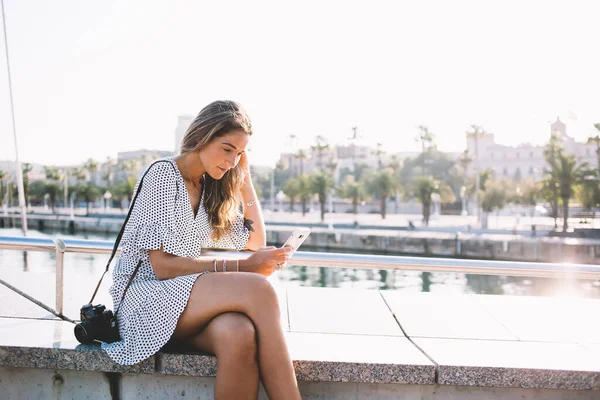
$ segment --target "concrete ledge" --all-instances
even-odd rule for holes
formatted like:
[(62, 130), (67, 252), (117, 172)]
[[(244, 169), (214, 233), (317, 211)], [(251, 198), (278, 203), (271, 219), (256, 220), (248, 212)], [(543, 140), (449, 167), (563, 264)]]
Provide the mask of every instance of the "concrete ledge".
[(156, 354), (156, 372), (171, 375), (196, 376), (216, 376), (218, 364), (217, 358), (209, 355), (201, 354), (193, 354), (162, 352), (162, 351)]
[(153, 357), (133, 366), (125, 366), (114, 363), (100, 347), (92, 345), (86, 346), (80, 345), (76, 349), (56, 348), (17, 347), (0, 345), (0, 366), (27, 368), (34, 368), (89, 371), (115, 372), (124, 373), (140, 373), (149, 374), (155, 372), (155, 362)]
[[(418, 353), (410, 355), (407, 346), (410, 342), (402, 343), (407, 338), (393, 337), (377, 337), (356, 335), (316, 334), (291, 332), (289, 337), (290, 349), (299, 381), (318, 382), (338, 382), (380, 384), (405, 384), (547, 389), (600, 390), (600, 362), (589, 370), (568, 370), (536, 368), (512, 368), (488, 366), (435, 364), (418, 358)], [(18, 342), (27, 341), (26, 336), (13, 330), (10, 341), (6, 339), (7, 320), (11, 320), (32, 333), (42, 334), (51, 325), (60, 327), (58, 331), (68, 337), (72, 324), (63, 321), (3, 319), (0, 334), (5, 340), (0, 345), (0, 366), (12, 368), (89, 371), (134, 374), (152, 374), (197, 377), (215, 377), (218, 365), (217, 358), (205, 354), (181, 352), (186, 349), (166, 348), (147, 360), (132, 366), (124, 366), (114, 363), (101, 349), (99, 345), (79, 345), (73, 338), (63, 341), (58, 340), (46, 346), (36, 343), (26, 346)], [(412, 363), (399, 361), (400, 352), (405, 357), (412, 357), (416, 360)], [(380, 343), (385, 355), (372, 344), (376, 342)], [(313, 349), (300, 357), (303, 347)], [(428, 349), (427, 342), (420, 338), (423, 348)], [(458, 341), (452, 341), (454, 347), (461, 347)], [(370, 359), (366, 360), (363, 353), (370, 353)], [(315, 347), (316, 342), (321, 342), (324, 347)], [(438, 354), (436, 348), (431, 348), (432, 354)], [(439, 358), (444, 362), (446, 355), (442, 354)], [(329, 356), (337, 352), (338, 357)], [(543, 346), (553, 346), (550, 342)], [(356, 345), (348, 347), (349, 342)], [(395, 344), (396, 348), (388, 346)]]
[(490, 387), (504, 387), (542, 389), (596, 390), (600, 389), (600, 373), (587, 371), (572, 371), (506, 368), (451, 366), (439, 366), (438, 371), (438, 383), (442, 385)]
[[(600, 398), (600, 324), (595, 317), (600, 300), (533, 298), (506, 296), (412, 294), (354, 289), (289, 288), (279, 294), (287, 301), (282, 313), (288, 344), (299, 381), (305, 384), (326, 385), (356, 385), (361, 388), (389, 385), (419, 386), (425, 388), (453, 387), (457, 390), (480, 390), (484, 388), (542, 390), (571, 390), (573, 394), (592, 391), (594, 397)], [(33, 313), (29, 318), (19, 318), (9, 314), (0, 318), (0, 365), (3, 369), (78, 371), (103, 375), (107, 379), (133, 377), (142, 381), (167, 380), (187, 385), (195, 379), (214, 379), (218, 365), (216, 357), (167, 346), (152, 357), (134, 366), (122, 366), (115, 363), (96, 345), (84, 346), (75, 341), (72, 324)], [(0, 375), (0, 381), (5, 382), (6, 376)]]

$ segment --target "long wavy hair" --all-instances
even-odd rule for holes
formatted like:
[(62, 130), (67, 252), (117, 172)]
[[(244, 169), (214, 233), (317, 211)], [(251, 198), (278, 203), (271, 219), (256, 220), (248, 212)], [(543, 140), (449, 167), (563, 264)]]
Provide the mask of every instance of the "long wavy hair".
[[(252, 134), (251, 122), (244, 108), (238, 102), (226, 100), (228, 101), (216, 101), (203, 108), (195, 118), (187, 130), (181, 142), (181, 154), (200, 151), (215, 139), (223, 136), (235, 130), (243, 130), (248, 136)], [(244, 177), (243, 172), (239, 164), (234, 168), (230, 169), (220, 180), (215, 180), (206, 173), (203, 178), (204, 204), (212, 229), (212, 236), (215, 241), (220, 239), (229, 231), (237, 216), (237, 212), (240, 207), (239, 193), (242, 186)]]

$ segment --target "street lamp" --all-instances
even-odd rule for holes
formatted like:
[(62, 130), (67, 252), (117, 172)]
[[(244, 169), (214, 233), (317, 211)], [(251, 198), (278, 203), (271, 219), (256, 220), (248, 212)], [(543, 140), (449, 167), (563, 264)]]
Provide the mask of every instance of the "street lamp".
[(431, 194), (431, 200), (433, 204), (433, 216), (437, 217), (438, 216), (440, 215), (440, 204), (441, 196), (436, 192), (435, 192)]
[(282, 203), (285, 197), (284, 193), (280, 190), (277, 194), (276, 197), (279, 203), (279, 210), (282, 211), (283, 211), (283, 208)]
[(462, 202), (462, 207), (461, 216), (468, 216), (468, 213), (466, 207), (466, 193), (467, 189), (466, 186), (462, 186), (460, 190), (460, 194)]
[(103, 197), (105, 201), (105, 213), (106, 213), (109, 207), (109, 202), (112, 197), (112, 195), (108, 190), (104, 193)]
[(70, 195), (70, 219), (73, 220), (74, 218), (74, 199), (76, 194), (74, 190)]

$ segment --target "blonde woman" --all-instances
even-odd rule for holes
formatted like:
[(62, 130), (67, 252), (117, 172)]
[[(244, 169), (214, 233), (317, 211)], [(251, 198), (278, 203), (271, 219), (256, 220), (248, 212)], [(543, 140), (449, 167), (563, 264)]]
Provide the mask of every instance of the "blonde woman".
[[(110, 291), (116, 308), (137, 263), (141, 263), (118, 312), (119, 329), (121, 341), (101, 345), (113, 359), (120, 364), (135, 364), (154, 354), (170, 340), (186, 344), (216, 355), (219, 361), (215, 387), (215, 399), (256, 399), (261, 380), (270, 399), (300, 399), (292, 362), (287, 349), (280, 321), (280, 310), (276, 294), (266, 277), (285, 266), (291, 255), (291, 248), (265, 247), (265, 229), (261, 209), (250, 177), (246, 152), (252, 131), (250, 120), (241, 106), (234, 101), (216, 101), (203, 108), (188, 129), (182, 141), (181, 154), (152, 164), (148, 169), (121, 241), (121, 255), (115, 267)], [(248, 259), (237, 261), (199, 259), (202, 247), (248, 248), (254, 251)]]

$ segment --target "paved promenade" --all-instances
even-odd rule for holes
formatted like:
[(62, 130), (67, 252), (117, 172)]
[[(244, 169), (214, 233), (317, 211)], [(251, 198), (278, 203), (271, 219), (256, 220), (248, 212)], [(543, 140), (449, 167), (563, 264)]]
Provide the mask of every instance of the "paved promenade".
[[(388, 398), (455, 399), (600, 399), (600, 321), (597, 317), (600, 301), (590, 299), (477, 295), (442, 295), (371, 290), (318, 288), (280, 288), (279, 295), (283, 323), (304, 399)], [(0, 285), (0, 380), (3, 386), (3, 399), (36, 398), (56, 391), (57, 385), (61, 386), (62, 398), (78, 398), (89, 389), (91, 376), (84, 371), (106, 371), (119, 374), (121, 398), (182, 398), (187, 394), (193, 398), (211, 398), (217, 361), (212, 357), (167, 349), (132, 368), (115, 365), (97, 346), (80, 346), (72, 335), (73, 324), (59, 320), (41, 308)], [(94, 381), (95, 398), (114, 398), (110, 381)], [(79, 303), (66, 306), (66, 315), (75, 319)]]

